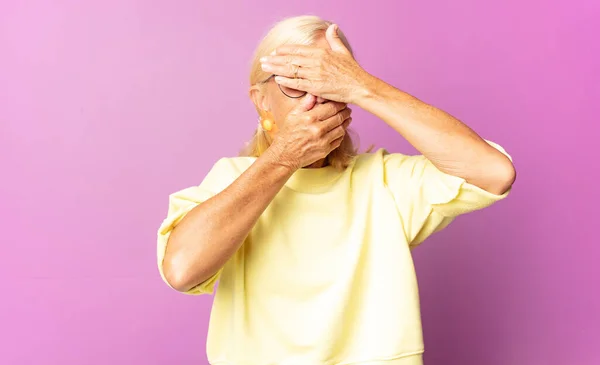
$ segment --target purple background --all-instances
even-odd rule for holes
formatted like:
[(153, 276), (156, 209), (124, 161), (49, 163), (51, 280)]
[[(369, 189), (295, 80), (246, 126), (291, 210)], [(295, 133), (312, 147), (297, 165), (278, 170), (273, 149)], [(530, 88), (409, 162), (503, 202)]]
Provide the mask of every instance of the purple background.
[[(299, 1), (160, 1), (2, 1), (0, 7), (0, 145), (1, 181), (0, 354), (2, 364), (205, 364), (205, 338), (212, 297), (188, 297), (172, 291), (160, 280), (155, 261), (156, 230), (166, 212), (168, 193), (199, 182), (218, 157), (235, 155), (256, 125), (255, 113), (247, 95), (248, 67), (252, 51), (268, 27), (280, 17), (310, 13), (337, 21), (348, 36), (360, 62), (368, 71), (465, 121), (484, 137), (501, 143), (515, 158), (519, 177), (511, 197), (487, 210), (465, 216), (415, 251), (421, 289), (427, 365), (473, 364), (586, 365), (600, 364), (599, 240), (593, 226), (598, 216), (598, 186), (599, 6), (597, 1), (372, 1), (354, 5), (349, 2)], [(390, 150), (412, 153), (412, 148), (381, 121), (355, 108), (354, 128), (359, 132), (363, 148), (373, 143)]]

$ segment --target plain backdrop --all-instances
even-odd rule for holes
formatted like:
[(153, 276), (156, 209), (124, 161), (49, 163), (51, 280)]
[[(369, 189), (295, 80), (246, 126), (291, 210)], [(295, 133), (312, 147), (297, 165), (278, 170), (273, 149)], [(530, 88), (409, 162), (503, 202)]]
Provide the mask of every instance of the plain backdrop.
[[(199, 183), (217, 158), (235, 155), (256, 128), (256, 114), (247, 96), (249, 64), (254, 47), (273, 23), (289, 15), (314, 14), (338, 23), (353, 45), (358, 61), (368, 72), (460, 118), (484, 137), (503, 145), (513, 157), (519, 173), (511, 197), (486, 210), (464, 216), (415, 251), (422, 303), (427, 365), (599, 365), (600, 324), (598, 206), (599, 25), (599, 1), (479, 1), (223, 1), (0, 1), (0, 225), (0, 357), (2, 364), (206, 364), (205, 341), (212, 296), (192, 297), (175, 293), (160, 280), (156, 265), (156, 231), (166, 212), (169, 193)], [(411, 146), (383, 122), (355, 107), (354, 127), (364, 148), (372, 144), (395, 152), (414, 153)]]

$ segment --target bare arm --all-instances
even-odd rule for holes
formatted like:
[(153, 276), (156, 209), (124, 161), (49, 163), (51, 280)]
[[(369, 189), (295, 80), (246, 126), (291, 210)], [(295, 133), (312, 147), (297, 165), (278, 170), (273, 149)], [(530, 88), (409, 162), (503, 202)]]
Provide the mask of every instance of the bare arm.
[(172, 287), (179, 291), (186, 291), (207, 279), (219, 270), (241, 245), (260, 216), (295, 170), (280, 164), (274, 153), (265, 153), (237, 179), (223, 191), (191, 210), (174, 229), (169, 238), (163, 264), (163, 269), (166, 279)]
[[(308, 92), (326, 99), (355, 104), (383, 120), (400, 134), (430, 161), (439, 170), (447, 174), (459, 177), (476, 186), (494, 194), (501, 194), (509, 189), (515, 178), (515, 170), (509, 158), (486, 142), (467, 126), (457, 119), (440, 109), (433, 107), (369, 74), (358, 64), (338, 34), (337, 25), (331, 24), (326, 31), (326, 37), (331, 49), (302, 45), (289, 45), (278, 47), (274, 55), (261, 58), (262, 68), (278, 75), (274, 80), (279, 84)], [(302, 71), (299, 78), (291, 65), (300, 65)]]
[(316, 98), (308, 94), (288, 116), (273, 144), (252, 165), (224, 190), (192, 209), (170, 233), (163, 262), (163, 272), (166, 280), (176, 290), (185, 292), (208, 279), (218, 271), (239, 248), (266, 208), (296, 170), (323, 158), (340, 145), (349, 122), (350, 113), (345, 104), (337, 103), (328, 103), (315, 106)]
[(506, 156), (490, 145), (466, 125), (446, 112), (427, 104), (412, 96), (374, 77), (368, 77), (364, 88), (357, 99), (356, 104), (385, 121), (389, 125), (399, 133), (441, 171), (451, 175), (461, 177), (470, 183), (495, 194), (502, 194), (510, 188), (515, 179), (515, 169), (511, 162)]

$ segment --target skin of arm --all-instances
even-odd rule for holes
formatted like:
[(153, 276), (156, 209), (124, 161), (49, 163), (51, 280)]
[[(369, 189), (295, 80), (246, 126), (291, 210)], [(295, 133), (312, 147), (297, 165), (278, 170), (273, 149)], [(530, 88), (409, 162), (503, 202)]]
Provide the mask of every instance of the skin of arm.
[[(430, 105), (405, 92), (398, 89), (365, 71), (357, 62), (339, 36), (337, 25), (333, 24), (326, 29), (323, 47), (300, 45), (288, 45), (277, 48), (275, 54), (261, 58), (263, 69), (278, 75), (274, 80), (281, 85), (308, 92), (326, 99), (354, 104), (381, 119), (399, 133), (440, 171), (460, 178), (493, 194), (502, 194), (511, 187), (516, 177), (515, 169), (509, 158), (488, 143), (462, 122), (444, 111)], [(297, 69), (292, 65), (300, 65)]]
[(442, 172), (465, 179), (469, 183), (479, 187), (493, 194), (502, 194), (511, 187), (516, 177), (515, 168), (508, 157), (490, 145), (465, 124), (444, 111), (425, 103), (413, 96), (400, 90), (365, 72), (361, 88), (352, 102), (381, 119), (400, 134)]
[(272, 150), (268, 150), (230, 185), (221, 192), (192, 209), (173, 230), (169, 238), (163, 264), (163, 271), (168, 282), (174, 289), (184, 292), (205, 281), (220, 269), (242, 244), (262, 213), (292, 175), (294, 170), (279, 162), (279, 157)]

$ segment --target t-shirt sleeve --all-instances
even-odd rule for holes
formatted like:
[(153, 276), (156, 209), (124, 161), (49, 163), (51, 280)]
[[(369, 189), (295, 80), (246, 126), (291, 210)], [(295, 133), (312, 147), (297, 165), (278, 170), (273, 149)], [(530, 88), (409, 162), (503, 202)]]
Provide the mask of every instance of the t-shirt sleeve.
[[(415, 246), (419, 244), (432, 234), (444, 228), (460, 215), (485, 208), (503, 199), (509, 194), (510, 190), (502, 194), (498, 195), (489, 192), (467, 182), (462, 178), (447, 174), (439, 170), (426, 158), (422, 155), (412, 156), (384, 153), (384, 182), (394, 198), (407, 239), (411, 246)], [(485, 141), (507, 156), (512, 161), (511, 157), (501, 146), (489, 141)]]
[[(232, 178), (225, 159), (221, 159), (213, 166), (200, 185), (186, 188), (170, 195), (168, 201), (168, 208), (167, 215), (158, 229), (157, 250), (157, 260), (159, 272), (163, 280), (167, 285), (171, 286), (166, 279), (163, 270), (163, 262), (169, 237), (172, 231), (175, 227), (192, 209), (220, 192), (231, 183)], [(183, 293), (192, 295), (209, 294), (213, 293), (215, 284), (222, 272), (222, 268), (209, 278), (203, 282)]]

